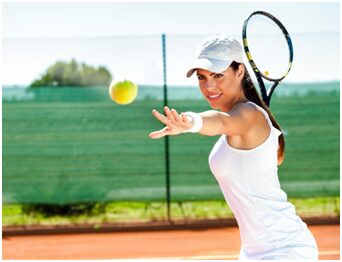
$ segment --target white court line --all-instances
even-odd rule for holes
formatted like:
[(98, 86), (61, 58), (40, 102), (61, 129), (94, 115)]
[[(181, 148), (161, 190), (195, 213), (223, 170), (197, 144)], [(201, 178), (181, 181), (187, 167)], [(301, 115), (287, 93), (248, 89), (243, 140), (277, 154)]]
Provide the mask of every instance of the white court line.
[(318, 253), (321, 255), (339, 255), (340, 253), (340, 251), (338, 250), (334, 251), (322, 251)]
[(138, 259), (147, 260), (145, 259), (151, 260), (149, 259), (156, 260), (164, 260), (162, 259), (169, 260), (177, 260), (196, 259), (238, 259), (239, 254), (225, 253), (224, 254), (214, 255), (202, 255), (192, 256), (174, 257), (152, 257), (127, 259), (130, 260), (140, 260)]
[[(141, 258), (123, 259), (126, 260), (190, 260), (194, 259), (202, 260), (200, 259), (206, 260), (225, 259), (238, 259), (239, 254), (232, 254), (226, 253), (228, 254), (214, 255), (208, 255), (194, 256), (174, 257), (149, 257)], [(338, 250), (334, 251), (323, 251), (319, 252), (319, 255), (340, 255), (340, 251)]]

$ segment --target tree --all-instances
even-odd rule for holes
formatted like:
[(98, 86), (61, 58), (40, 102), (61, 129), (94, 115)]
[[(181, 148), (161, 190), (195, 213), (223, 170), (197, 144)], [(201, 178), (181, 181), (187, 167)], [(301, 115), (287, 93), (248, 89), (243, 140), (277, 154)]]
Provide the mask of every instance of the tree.
[(73, 59), (69, 62), (57, 61), (55, 64), (51, 65), (41, 77), (41, 78), (34, 80), (30, 85), (30, 87), (49, 86), (55, 87), (66, 86), (82, 86), (109, 85), (112, 78), (111, 74), (105, 67), (101, 66), (95, 68), (84, 63), (77, 63), (75, 59)]

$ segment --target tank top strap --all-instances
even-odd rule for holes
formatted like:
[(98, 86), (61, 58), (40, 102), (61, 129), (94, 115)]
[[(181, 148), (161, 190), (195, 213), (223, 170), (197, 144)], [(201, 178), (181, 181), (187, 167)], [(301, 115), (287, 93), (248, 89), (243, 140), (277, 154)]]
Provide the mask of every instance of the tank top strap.
[(282, 134), (282, 132), (280, 130), (273, 126), (272, 122), (266, 110), (257, 104), (251, 101), (249, 101), (245, 103), (250, 103), (255, 105), (264, 115), (268, 123), (271, 128), (271, 130), (275, 131), (276, 135), (278, 136)]

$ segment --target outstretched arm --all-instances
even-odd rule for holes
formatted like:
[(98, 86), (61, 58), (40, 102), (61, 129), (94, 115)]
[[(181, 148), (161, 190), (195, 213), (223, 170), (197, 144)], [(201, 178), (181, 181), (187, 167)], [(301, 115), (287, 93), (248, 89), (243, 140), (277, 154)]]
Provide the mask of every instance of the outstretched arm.
[[(197, 132), (203, 135), (212, 136), (223, 134), (230, 135), (241, 135), (247, 132), (255, 122), (258, 112), (256, 108), (247, 104), (239, 104), (232, 109), (229, 114), (227, 113), (211, 110), (199, 113), (203, 121), (202, 128)], [(166, 126), (161, 130), (152, 132), (149, 136), (154, 139), (162, 137), (166, 135), (176, 135), (181, 134), (192, 128), (194, 124), (184, 113), (179, 114), (175, 109), (169, 109), (168, 107), (164, 107), (165, 115), (161, 114), (156, 110), (152, 110), (152, 114)]]

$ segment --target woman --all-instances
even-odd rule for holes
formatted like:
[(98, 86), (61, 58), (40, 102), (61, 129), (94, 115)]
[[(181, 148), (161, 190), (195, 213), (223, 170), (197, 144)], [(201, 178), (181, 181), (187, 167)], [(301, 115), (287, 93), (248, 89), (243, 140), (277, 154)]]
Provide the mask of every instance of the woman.
[(238, 223), (242, 245), (239, 258), (243, 260), (276, 259), (303, 259), (318, 260), (318, 250), (316, 241), (304, 222), (296, 215), (295, 208), (291, 203), (287, 202), (287, 196), (280, 186), (277, 171), (284, 158), (285, 141), (279, 125), (258, 94), (243, 63), (243, 52), (240, 43), (235, 39), (228, 36), (218, 34), (208, 38), (202, 43), (197, 51), (197, 60), (187, 74), (189, 78), (195, 71), (198, 78), (200, 90), (213, 110), (197, 113), (191, 112), (179, 113), (174, 109), (164, 108), (165, 116), (153, 109), (152, 114), (166, 126), (162, 129), (151, 133), (150, 137), (155, 139), (168, 135), (176, 135), (188, 132), (196, 132), (208, 136), (221, 135), (209, 156), (210, 169), (217, 180), (227, 203), (233, 212)]

